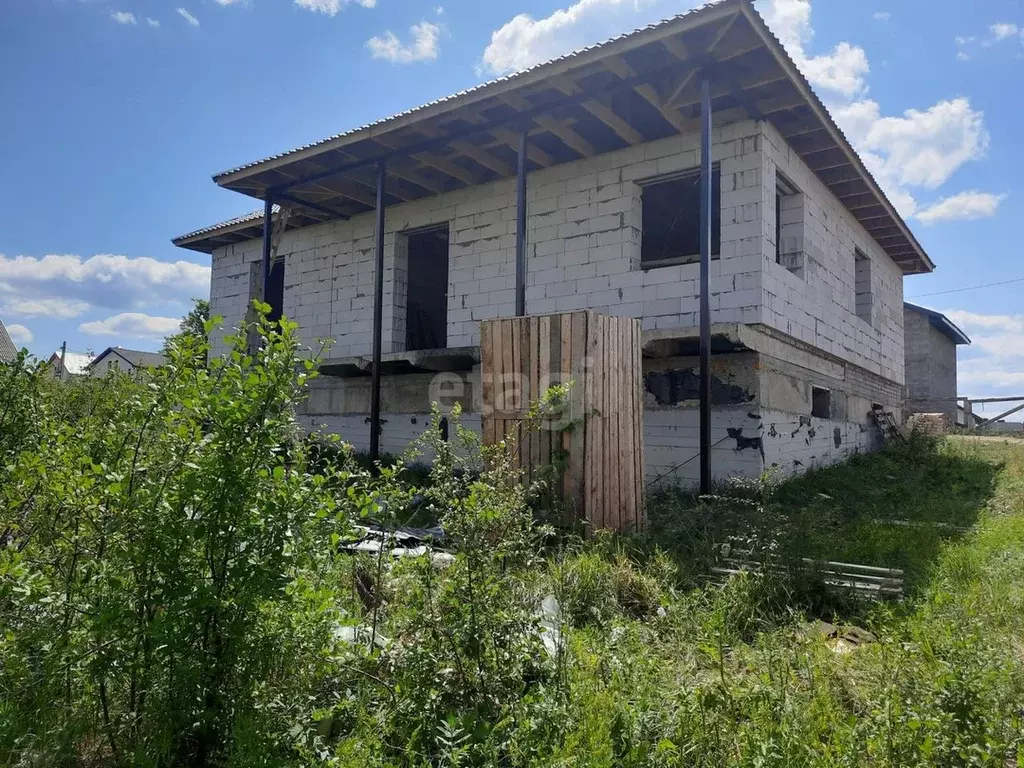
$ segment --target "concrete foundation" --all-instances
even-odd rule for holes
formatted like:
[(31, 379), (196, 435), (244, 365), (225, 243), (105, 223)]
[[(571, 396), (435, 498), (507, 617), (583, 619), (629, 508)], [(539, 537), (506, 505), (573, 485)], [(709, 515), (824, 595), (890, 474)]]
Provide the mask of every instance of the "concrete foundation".
[[(878, 433), (867, 414), (875, 403), (899, 414), (901, 385), (764, 327), (723, 324), (713, 328), (712, 392), (712, 468), (715, 479), (758, 476), (767, 470), (783, 476), (830, 464), (879, 446)], [(695, 329), (645, 333), (645, 407), (644, 430), (647, 480), (692, 485), (699, 481), (699, 425)], [(463, 425), (479, 432), (481, 407), (480, 368), (476, 364), (472, 370), (388, 375), (382, 377), (381, 447), (386, 452), (399, 454), (428, 427), (432, 403), (437, 402), (447, 413), (457, 402), (464, 409)], [(310, 384), (310, 396), (299, 412), (299, 422), (305, 429), (336, 433), (361, 452), (369, 448), (369, 377), (322, 376)], [(823, 416), (814, 413), (814, 390), (829, 392), (829, 412)]]

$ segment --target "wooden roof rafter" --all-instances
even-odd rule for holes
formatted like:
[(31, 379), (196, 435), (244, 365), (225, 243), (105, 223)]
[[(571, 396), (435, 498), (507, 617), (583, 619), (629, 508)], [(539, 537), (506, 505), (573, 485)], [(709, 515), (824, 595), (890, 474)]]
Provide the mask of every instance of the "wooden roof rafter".
[[(768, 30), (748, 0), (724, 0), (673, 19), (442, 100), (216, 176), (217, 184), (259, 198), (287, 193), (318, 207), (298, 222), (319, 220), (335, 206), (349, 214), (371, 208), (368, 166), (387, 161), (389, 200), (409, 200), (513, 176), (521, 129), (529, 124), (528, 170), (552, 166), (680, 132), (697, 130), (699, 106), (693, 83), (705, 71), (711, 76), (715, 125), (751, 118), (769, 121), (826, 185), (843, 196), (842, 203), (855, 206), (854, 214), (884, 226), (888, 216), (926, 270), (932, 268), (925, 254), (776, 38)], [(178, 239), (204, 250), (201, 237), (213, 238), (209, 228)]]

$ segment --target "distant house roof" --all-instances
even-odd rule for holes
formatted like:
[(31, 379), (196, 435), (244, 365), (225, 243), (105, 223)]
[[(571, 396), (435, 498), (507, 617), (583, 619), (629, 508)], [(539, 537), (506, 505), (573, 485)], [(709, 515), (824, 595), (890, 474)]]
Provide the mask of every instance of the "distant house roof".
[(904, 302), (905, 310), (913, 311), (927, 316), (931, 325), (941, 332), (957, 345), (964, 344), (970, 344), (971, 341), (968, 336), (943, 314), (936, 311), (907, 302)]
[(159, 353), (128, 349), (120, 347), (108, 347), (93, 359), (87, 366), (91, 368), (107, 357), (113, 355), (129, 364), (133, 368), (157, 367), (166, 363), (166, 357)]
[(0, 362), (6, 362), (12, 360), (17, 356), (18, 350), (2, 322), (0, 322)]
[[(92, 359), (92, 354), (67, 350), (65, 353), (65, 368), (68, 374), (75, 375), (83, 375), (87, 373), (87, 369)], [(56, 350), (51, 355), (48, 360), (51, 365), (56, 370), (60, 363), (61, 354), (61, 350)]]
[[(214, 175), (215, 184), (251, 197), (288, 206), (287, 229), (348, 217), (374, 209), (377, 172), (386, 177), (385, 204), (407, 201), (515, 176), (519, 128), (532, 125), (526, 159), (529, 171), (699, 129), (700, 72), (711, 72), (713, 121), (716, 128), (741, 119), (767, 120), (906, 274), (932, 272), (934, 264), (784, 48), (748, 0), (721, 0), (601, 43), (383, 119)], [(176, 245), (209, 254), (222, 246), (259, 237), (263, 215), (255, 212), (173, 238)], [(668, 83), (670, 95), (658, 91)]]

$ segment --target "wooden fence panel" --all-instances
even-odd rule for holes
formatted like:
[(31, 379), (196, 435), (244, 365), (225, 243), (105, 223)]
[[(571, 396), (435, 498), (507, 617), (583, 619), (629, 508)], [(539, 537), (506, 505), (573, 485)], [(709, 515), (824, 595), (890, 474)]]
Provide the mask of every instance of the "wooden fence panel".
[[(626, 531), (642, 529), (646, 523), (643, 500), (643, 397), (640, 322), (633, 318), (612, 317), (587, 311), (492, 320), (481, 322), (482, 394), (483, 398), (482, 429), (484, 443), (492, 446), (509, 439), (526, 480), (536, 479), (541, 466), (554, 465), (562, 469), (554, 484), (576, 520), (585, 520), (592, 531), (603, 527)], [(572, 382), (564, 408), (544, 413), (534, 426), (524, 424), (531, 406), (552, 386)]]

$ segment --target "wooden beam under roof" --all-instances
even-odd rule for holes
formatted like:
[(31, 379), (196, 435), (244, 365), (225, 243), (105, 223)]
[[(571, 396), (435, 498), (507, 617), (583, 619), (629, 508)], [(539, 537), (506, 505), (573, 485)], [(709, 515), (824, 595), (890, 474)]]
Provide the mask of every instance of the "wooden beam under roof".
[(453, 140), (449, 144), (452, 148), (486, 168), (493, 171), (502, 177), (509, 177), (515, 175), (515, 169), (503, 160), (495, 157), (483, 149), (466, 140)]
[(750, 27), (756, 35), (773, 54), (780, 67), (790, 75), (796, 91), (805, 98), (805, 102), (841, 144), (841, 148), (847, 162), (862, 172), (869, 185), (875, 193), (876, 200), (893, 215), (894, 219), (905, 233), (911, 245), (916, 249), (916, 253), (925, 271), (930, 271), (934, 266), (894, 207), (871, 176), (864, 164), (844, 136), (793, 61), (785, 52), (778, 40), (767, 28), (751, 4), (745, 2), (739, 6), (739, 12), (747, 18)]
[[(643, 143), (644, 139), (643, 135), (628, 122), (617, 114), (608, 106), (595, 99), (582, 102), (580, 106), (599, 120), (609, 128), (628, 145)], [(552, 80), (553, 85), (566, 96), (572, 96), (580, 92), (581, 88), (569, 78), (564, 76), (554, 76)]]
[[(649, 103), (672, 126), (681, 133), (686, 130), (686, 120), (675, 110), (665, 106), (656, 89), (648, 83), (641, 83), (633, 86), (633, 90)], [(620, 56), (614, 56), (604, 61), (606, 68), (621, 79), (636, 78), (637, 72)]]
[[(422, 151), (410, 155), (410, 157), (423, 165), (433, 168), (457, 180), (469, 185), (476, 185), (484, 181), (472, 172), (458, 166), (447, 159), (430, 152)], [(397, 149), (397, 144), (392, 136), (385, 137), (375, 137), (374, 141), (389, 150)]]
[(798, 137), (794, 137), (786, 140), (796, 152), (802, 156), (809, 154), (835, 149), (840, 149), (838, 145), (830, 134), (825, 132), (818, 134), (805, 134)]
[[(665, 37), (660, 42), (665, 48), (680, 61), (686, 61), (693, 58), (696, 52), (690, 49), (677, 37)], [(721, 27), (699, 54), (701, 57), (708, 56), (721, 41), (733, 26), (740, 14), (736, 13), (725, 20)], [(674, 106), (674, 101), (687, 86), (699, 70), (699, 66), (694, 66), (673, 89), (673, 93), (663, 101), (668, 106)]]
[(862, 180), (863, 178), (856, 168), (848, 164), (837, 168), (819, 172), (819, 178), (827, 185), (832, 185), (850, 181)]
[[(788, 77), (783, 73), (776, 73), (765, 76), (760, 76), (756, 79), (745, 82), (741, 81), (731, 82), (727, 77), (722, 81), (724, 85), (718, 85), (718, 80), (712, 73), (711, 77), (712, 83), (712, 100), (735, 94), (737, 90), (743, 91), (750, 90), (782, 82), (788, 81)], [(699, 93), (693, 93), (685, 101), (672, 105), (681, 110), (691, 108), (700, 104), (701, 99)], [(709, 62), (709, 66), (718, 66), (722, 61)]]
[[(527, 157), (536, 164), (542, 167), (549, 167), (555, 164), (555, 159), (549, 154), (529, 141), (527, 144)], [(489, 132), (500, 142), (518, 152), (519, 135), (515, 132), (506, 128), (494, 128)]]
[[(329, 201), (339, 197), (343, 197), (371, 207), (376, 203), (373, 195), (362, 191), (356, 184), (340, 179), (330, 179), (321, 181), (308, 185), (305, 189), (300, 187), (298, 191), (292, 189), (292, 193), (308, 199), (313, 203), (320, 203)], [(276, 169), (276, 173), (287, 178), (294, 178), (280, 169)], [(314, 194), (325, 196), (318, 199), (312, 199)], [(316, 164), (307, 159), (306, 164)]]
[[(533, 121), (554, 135), (565, 145), (582, 156), (589, 157), (596, 154), (596, 150), (591, 143), (572, 129), (552, 117), (545, 115), (535, 115)], [(518, 111), (525, 111), (536, 108), (519, 94), (510, 92), (501, 96), (501, 100)]]

